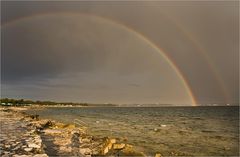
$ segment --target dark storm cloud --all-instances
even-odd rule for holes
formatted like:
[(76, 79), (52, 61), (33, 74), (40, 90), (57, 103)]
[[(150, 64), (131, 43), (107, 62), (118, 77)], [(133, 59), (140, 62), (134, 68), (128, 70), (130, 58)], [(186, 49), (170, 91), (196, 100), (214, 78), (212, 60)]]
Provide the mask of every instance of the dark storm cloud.
[[(99, 15), (124, 24), (139, 32), (155, 43), (164, 50), (177, 66), (189, 84), (199, 103), (230, 103), (239, 101), (239, 91), (238, 87), (239, 75), (239, 59), (238, 44), (239, 40), (236, 34), (238, 34), (238, 2), (232, 2), (121, 2), (52, 2), (29, 1), (17, 2), (9, 2), (3, 1), (1, 7), (1, 20), (2, 24), (6, 23), (25, 16), (31, 16), (43, 13), (70, 12), (89, 13)], [(2, 67), (2, 80), (6, 85), (20, 83), (24, 86), (17, 88), (19, 89), (24, 88), (26, 84), (34, 85), (34, 88), (42, 89), (41, 93), (49, 93), (54, 88), (59, 88), (72, 89), (73, 95), (68, 98), (77, 100), (77, 92), (82, 93), (85, 97), (90, 92), (77, 91), (77, 88), (86, 90), (96, 88), (100, 90), (113, 88), (114, 86), (117, 91), (123, 85), (125, 93), (131, 95), (133, 92), (131, 88), (138, 89), (136, 88), (147, 89), (153, 87), (152, 91), (157, 91), (158, 84), (164, 84), (157, 81), (157, 79), (151, 82), (157, 86), (155, 87), (147, 86), (138, 78), (134, 77), (128, 80), (120, 81), (121, 80), (111, 81), (118, 77), (134, 73), (141, 74), (151, 69), (152, 73), (158, 73), (157, 70), (164, 71), (164, 69), (156, 69), (157, 62), (150, 63), (154, 57), (150, 56), (149, 61), (142, 60), (148, 55), (138, 49), (138, 42), (134, 43), (135, 39), (129, 41), (133, 47), (129, 48), (123, 46), (128, 45), (127, 41), (130, 36), (121, 35), (123, 33), (112, 33), (116, 30), (110, 27), (88, 24), (87, 25), (74, 23), (78, 19), (65, 20), (54, 18), (48, 19), (40, 19), (30, 22), (15, 23), (14, 25), (3, 27), (1, 31), (2, 33), (1, 49), (2, 55), (1, 61)], [(106, 72), (110, 72), (114, 71), (118, 74), (105, 74), (109, 78), (104, 80), (98, 77), (103, 73), (98, 73), (99, 71)], [(145, 100), (151, 100), (158, 101), (161, 96), (166, 97), (163, 89), (160, 95), (151, 97)], [(97, 102), (103, 94), (99, 94), (94, 98)], [(80, 76), (74, 76), (73, 73), (80, 73), (86, 73)], [(106, 28), (107, 36), (100, 33)], [(120, 101), (117, 98), (112, 96), (111, 100)], [(83, 27), (82, 29), (74, 28), (74, 25)], [(91, 72), (99, 74), (91, 76)], [(159, 73), (154, 77), (162, 77)], [(69, 79), (69, 77), (75, 77), (76, 80)], [(130, 102), (131, 98), (129, 97), (125, 100)], [(126, 52), (120, 55), (120, 50)], [(81, 33), (74, 32), (73, 30), (80, 31)], [(120, 94), (122, 98), (127, 95)], [(109, 83), (102, 84), (105, 80)], [(32, 92), (26, 92), (26, 96)], [(205, 60), (207, 55), (209, 61)], [(113, 84), (119, 84), (119, 86), (111, 85)], [(227, 97), (223, 90), (229, 95)], [(109, 94), (106, 90), (105, 96)], [(138, 52), (129, 53), (133, 51), (140, 51)], [(140, 75), (140, 77), (145, 77), (145, 75)], [(145, 95), (150, 90), (146, 90)], [(132, 95), (132, 99), (137, 96)], [(34, 91), (32, 88), (28, 91)], [(98, 30), (94, 32), (90, 30)], [(89, 96), (88, 100), (92, 100)], [(82, 81), (84, 79), (89, 81)], [(51, 87), (51, 89), (44, 90)]]
[[(105, 51), (104, 44), (96, 45), (99, 43), (93, 43), (87, 41), (82, 38), (72, 38), (72, 41), (68, 40), (69, 36), (74, 36), (67, 26), (62, 21), (50, 19), (48, 19), (53, 21), (44, 20), (40, 19), (39, 21), (35, 21), (30, 23), (26, 22), (27, 23), (23, 22), (19, 24), (6, 26), (2, 28), (2, 78), (4, 82), (9, 81), (21, 81), (22, 79), (26, 79), (30, 77), (37, 78), (47, 78), (53, 76), (63, 72), (66, 67), (66, 64), (72, 68), (68, 69), (74, 70), (81, 71), (90, 71), (95, 69), (99, 65), (104, 63)], [(102, 52), (97, 54), (97, 51)]]

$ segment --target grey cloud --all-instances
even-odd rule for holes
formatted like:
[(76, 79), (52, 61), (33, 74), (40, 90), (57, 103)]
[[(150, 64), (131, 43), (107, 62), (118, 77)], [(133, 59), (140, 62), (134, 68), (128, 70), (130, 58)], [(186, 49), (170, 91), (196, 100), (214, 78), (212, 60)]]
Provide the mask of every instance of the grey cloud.
[[(158, 58), (157, 53), (147, 52), (152, 50), (139, 40), (122, 30), (99, 23), (91, 23), (87, 20), (59, 16), (45, 19), (37, 18), (30, 22), (23, 22), (1, 29), (2, 33), (2, 81), (7, 84), (15, 84), (19, 81), (26, 84), (35, 84), (39, 87), (47, 85), (52, 88), (67, 88), (75, 91), (79, 88), (84, 89), (77, 91), (90, 99), (84, 91), (93, 92), (94, 85), (100, 89), (109, 89), (109, 85), (101, 82), (107, 81), (111, 84), (120, 84), (120, 86), (113, 86), (116, 90), (123, 86), (125, 90), (118, 91), (123, 98), (123, 91), (129, 94), (128, 100), (136, 98), (131, 88), (146, 88), (146, 92), (133, 91), (147, 95), (153, 91), (160, 94), (151, 97), (153, 101), (158, 101), (162, 97), (171, 97), (169, 93), (174, 87), (166, 83), (168, 76), (161, 76), (168, 70)], [(199, 103), (211, 102), (224, 103), (239, 102), (239, 90), (238, 86), (239, 76), (239, 60), (237, 31), (238, 11), (238, 3), (232, 2), (112, 2), (26, 2), (1, 2), (2, 24), (22, 17), (45, 13), (70, 12), (88, 13), (98, 15), (123, 24), (139, 32), (158, 46), (162, 48), (177, 66), (189, 84)], [(111, 72), (116, 72), (116, 77), (135, 75), (141, 77), (147, 76), (145, 82), (140, 78), (135, 77), (133, 81), (123, 80), (112, 81), (114, 78)], [(217, 72), (225, 87), (228, 94), (228, 101), (224, 95), (223, 90), (212, 70)], [(72, 73), (87, 73), (83, 76), (77, 77), (75, 81), (69, 78), (61, 76), (68, 73), (72, 74), (67, 77), (73, 77)], [(212, 69), (201, 51), (207, 55), (214, 69)], [(85, 79), (93, 81), (87, 81), (81, 85), (76, 83)], [(104, 72), (109, 72), (104, 76), (110, 79), (100, 79)], [(96, 92), (99, 100), (104, 95)], [(115, 95), (108, 99), (117, 100)], [(76, 95), (68, 98), (78, 99)], [(162, 92), (159, 92), (158, 88), (162, 88)], [(59, 77), (59, 83), (55, 83)], [(93, 72), (93, 76), (88, 75)], [(94, 83), (99, 81), (99, 85)], [(93, 98), (97, 101), (97, 96)], [(45, 80), (53, 80), (49, 82)], [(146, 100), (150, 100), (149, 96)]]

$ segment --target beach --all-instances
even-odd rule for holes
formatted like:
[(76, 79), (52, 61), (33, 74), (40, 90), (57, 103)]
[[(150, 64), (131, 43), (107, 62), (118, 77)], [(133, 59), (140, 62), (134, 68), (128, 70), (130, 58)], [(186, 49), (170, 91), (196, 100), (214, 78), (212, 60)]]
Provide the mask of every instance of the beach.
[[(33, 107), (2, 107), (0, 111), (1, 117), (1, 132), (0, 136), (1, 144), (1, 156), (32, 156), (36, 157), (57, 156), (138, 156), (204, 156), (228, 156), (238, 156), (239, 149), (238, 146), (238, 123), (237, 125), (238, 114), (230, 118), (229, 114), (234, 115), (237, 111), (238, 107), (229, 107), (211, 108), (201, 107), (197, 108), (185, 107), (150, 108), (99, 107)], [(218, 115), (212, 113), (218, 109)], [(187, 114), (194, 111), (194, 116)]]
[(87, 134), (84, 127), (77, 127), (73, 124), (66, 124), (58, 122), (53, 120), (47, 119), (43, 119), (39, 118), (39, 115), (34, 115), (26, 114), (27, 108), (12, 107), (8, 108), (1, 108), (0, 112), (1, 116), (1, 132), (0, 136), (1, 142), (1, 156), (12, 156), (16, 157), (20, 156), (24, 157), (29, 156), (39, 157), (56, 156), (106, 156), (112, 155), (129, 156), (145, 156), (142, 152), (135, 151), (133, 146), (125, 143), (119, 139), (115, 138), (111, 138), (107, 137), (101, 138)]
[(1, 133), (0, 131), (1, 149), (1, 156), (5, 157), (10, 156), (26, 155), (30, 156), (39, 157), (44, 157), (48, 156), (43, 151), (42, 141), (40, 136), (34, 133), (35, 131), (33, 127), (29, 126), (27, 122), (22, 120), (23, 116), (19, 112), (24, 110), (22, 108), (8, 109), (1, 108), (0, 113)]

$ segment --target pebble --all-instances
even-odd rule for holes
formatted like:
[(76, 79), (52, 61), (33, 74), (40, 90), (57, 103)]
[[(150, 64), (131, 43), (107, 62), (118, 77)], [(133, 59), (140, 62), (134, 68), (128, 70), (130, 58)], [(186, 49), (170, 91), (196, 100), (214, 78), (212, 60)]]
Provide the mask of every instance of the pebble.
[(14, 151), (20, 149), (20, 146), (18, 146), (12, 149)]
[(122, 143), (120, 144), (113, 144), (113, 149), (118, 150), (123, 149), (124, 148), (126, 144)]
[(33, 148), (24, 148), (25, 151), (29, 152), (33, 150)]
[(163, 156), (159, 153), (158, 153), (154, 156), (157, 157), (161, 157)]
[(90, 155), (91, 151), (91, 149), (87, 148), (82, 148), (81, 150), (80, 148), (80, 153), (86, 155)]
[(13, 155), (13, 157), (31, 157), (31, 155)]
[(33, 148), (40, 148), (40, 146), (36, 144), (32, 143), (28, 144), (28, 147)]
[(48, 155), (46, 154), (37, 154), (32, 157), (48, 157)]

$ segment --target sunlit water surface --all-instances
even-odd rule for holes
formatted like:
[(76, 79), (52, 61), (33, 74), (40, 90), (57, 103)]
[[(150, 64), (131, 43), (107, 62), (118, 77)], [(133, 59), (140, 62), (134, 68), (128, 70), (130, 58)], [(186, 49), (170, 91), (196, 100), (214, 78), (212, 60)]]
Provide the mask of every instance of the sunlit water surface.
[(134, 145), (140, 151), (142, 151), (149, 155), (153, 155), (159, 151), (162, 155), (171, 155), (172, 152), (184, 155), (218, 156), (225, 155), (238, 156), (239, 148), (239, 107), (227, 106), (229, 107), (87, 107), (71, 107), (63, 108), (57, 107), (51, 108), (47, 108), (43, 110), (31, 110), (27, 112), (39, 114), (43, 118), (49, 118), (68, 123), (73, 123), (75, 119), (79, 119), (85, 122), (88, 126), (88, 132), (96, 136), (105, 136), (126, 138), (128, 143)]

